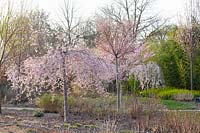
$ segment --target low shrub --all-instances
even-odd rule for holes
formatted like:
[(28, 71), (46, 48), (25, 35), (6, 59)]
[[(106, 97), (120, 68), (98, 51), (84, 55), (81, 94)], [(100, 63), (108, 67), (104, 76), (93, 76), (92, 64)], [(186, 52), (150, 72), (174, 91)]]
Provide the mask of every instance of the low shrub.
[(36, 103), (38, 107), (42, 108), (45, 111), (43, 112), (52, 113), (58, 113), (63, 107), (64, 99), (62, 95), (56, 94), (45, 94), (42, 96), (38, 99), (37, 99)]
[(194, 98), (199, 97), (200, 97), (200, 91), (198, 90), (192, 90), (192, 92), (194, 96)]
[(172, 90), (161, 91), (157, 94), (159, 98), (168, 100), (173, 98), (174, 95), (178, 93), (178, 91), (172, 89)]
[(155, 97), (156, 97), (159, 92), (163, 90), (164, 89), (147, 89), (149, 90), (145, 90), (141, 92), (141, 95), (144, 97), (152, 97), (150, 98)]
[(128, 94), (139, 94), (139, 90), (140, 82), (136, 79), (135, 79), (134, 75), (130, 75), (128, 79), (124, 81), (121, 82), (122, 90), (123, 93)]
[[(90, 115), (94, 115), (94, 114), (100, 117), (104, 116), (105, 114), (110, 113), (114, 113), (111, 111), (109, 112), (109, 111), (113, 105), (116, 105), (116, 98), (110, 97), (103, 98), (101, 97), (96, 98), (86, 97), (76, 97), (69, 96), (68, 99), (68, 104), (69, 110), (70, 112), (79, 113), (86, 113)], [(42, 108), (44, 112), (53, 113), (60, 113), (61, 116), (63, 116), (64, 112), (63, 106), (64, 104), (64, 99), (62, 95), (56, 94), (45, 94), (39, 98), (38, 99), (36, 103), (38, 106), (38, 107)]]
[(43, 117), (44, 115), (45, 114), (41, 111), (36, 110), (36, 111), (33, 112), (33, 116), (36, 117)]
[(166, 100), (171, 100), (186, 101), (190, 101), (194, 99), (196, 97), (200, 96), (200, 91), (196, 90), (190, 91), (192, 90), (182, 89), (170, 88), (166, 88), (164, 89), (151, 89), (142, 91), (141, 94), (144, 97), (156, 97)]

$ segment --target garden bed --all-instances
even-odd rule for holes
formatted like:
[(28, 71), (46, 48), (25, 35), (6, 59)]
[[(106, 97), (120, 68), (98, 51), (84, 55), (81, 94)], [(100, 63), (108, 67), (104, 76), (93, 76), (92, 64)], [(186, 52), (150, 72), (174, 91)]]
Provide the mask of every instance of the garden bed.
[[(199, 128), (200, 130), (199, 121), (199, 112), (194, 111), (192, 112), (186, 110), (181, 112), (166, 110), (167, 108), (163, 107), (163, 101), (158, 99), (152, 98), (137, 98), (129, 96), (131, 97), (123, 98), (124, 102), (121, 112), (116, 112), (115, 102), (108, 102), (108, 99), (101, 100), (97, 98), (82, 99), (72, 102), (73, 104), (70, 105), (70, 120), (67, 124), (63, 122), (63, 117), (61, 117), (59, 113), (44, 113), (44, 117), (34, 117), (33, 114), (39, 108), (24, 108), (14, 107), (3, 108), (3, 115), (0, 116), (0, 132), (19, 133), (28, 133), (26, 132), (35, 133), (48, 133), (67, 132), (71, 133), (76, 132), (119, 132), (124, 133), (139, 132), (159, 132), (164, 131), (168, 132), (181, 131), (190, 131), (184, 128), (190, 126), (187, 122), (188, 121), (194, 125), (193, 129), (197, 130)], [(108, 107), (102, 108), (109, 103)], [(112, 97), (113, 101), (116, 97)], [(170, 101), (176, 106), (173, 102), (175, 101)], [(186, 126), (180, 127), (182, 125)], [(175, 126), (172, 128), (170, 127)]]

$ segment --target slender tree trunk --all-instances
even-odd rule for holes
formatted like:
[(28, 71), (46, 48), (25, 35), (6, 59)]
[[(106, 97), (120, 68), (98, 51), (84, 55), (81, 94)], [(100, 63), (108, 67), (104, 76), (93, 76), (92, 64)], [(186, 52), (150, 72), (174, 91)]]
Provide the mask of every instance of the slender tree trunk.
[[(21, 51), (17, 62), (18, 71), (17, 80), (18, 81), (19, 81), (20, 77), (21, 69)], [(20, 82), (18, 82), (18, 86), (17, 91), (16, 89), (17, 95), (20, 94)], [(15, 103), (18, 104), (18, 101)]]
[(193, 90), (193, 52), (192, 50), (190, 57), (190, 89)]
[(190, 40), (190, 44), (191, 50), (190, 53), (191, 51), (190, 56), (190, 89), (193, 90), (193, 54), (194, 50), (193, 47), (194, 49), (193, 35), (193, 0), (191, 0), (191, 15), (190, 13), (191, 17), (191, 25)]
[(130, 21), (130, 13), (129, 8), (130, 10), (129, 5), (127, 0), (125, 0), (125, 8), (127, 16), (128, 21)]
[(119, 68), (118, 70), (119, 67), (118, 60), (117, 56), (115, 59), (116, 71), (116, 82), (117, 96), (117, 106), (118, 112), (120, 110), (121, 106), (121, 91), (119, 83)]
[(69, 120), (68, 104), (68, 88), (66, 74), (66, 65), (64, 53), (62, 53), (63, 63), (63, 67), (62, 65), (63, 69), (63, 74), (62, 72), (63, 76), (63, 81), (64, 95), (64, 122), (68, 122)]
[[(2, 114), (1, 104), (2, 100), (2, 91), (0, 87), (0, 114)], [(1, 74), (1, 64), (0, 66), (0, 72)], [(1, 76), (2, 75), (0, 75), (0, 76)]]
[(1, 103), (1, 99), (0, 102), (0, 114), (2, 114)]

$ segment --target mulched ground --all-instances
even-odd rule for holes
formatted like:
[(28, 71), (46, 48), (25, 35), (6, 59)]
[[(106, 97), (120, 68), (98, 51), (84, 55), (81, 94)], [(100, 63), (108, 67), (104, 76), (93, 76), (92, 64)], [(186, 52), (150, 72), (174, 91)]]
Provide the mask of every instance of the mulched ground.
[[(142, 114), (140, 118), (136, 118), (125, 115), (114, 116), (108, 115), (110, 116), (98, 116), (94, 114), (88, 113), (70, 113), (70, 122), (66, 124), (63, 123), (63, 116), (62, 118), (59, 114), (53, 113), (45, 113), (44, 117), (34, 117), (33, 114), (34, 110), (30, 110), (24, 109), (20, 110), (12, 109), (7, 109), (3, 108), (3, 113), (0, 117), (0, 133), (88, 133), (105, 132), (104, 129), (110, 131), (105, 131), (108, 133), (118, 130), (125, 131), (133, 132), (133, 129), (137, 128), (139, 123), (142, 129), (143, 128), (150, 127), (154, 127), (155, 123), (159, 122), (160, 115), (158, 111), (156, 114), (150, 115), (146, 115), (150, 113), (145, 111), (145, 114)], [(151, 123), (146, 123), (149, 125), (144, 125), (147, 121)]]
[(2, 115), (0, 115), (0, 133), (51, 133), (58, 133), (65, 132), (63, 133), (84, 132), (98, 132), (105, 121), (106, 120), (99, 120), (91, 115), (87, 114), (82, 114), (70, 113), (70, 120), (69, 124), (63, 124), (63, 116), (62, 118), (59, 114), (53, 113), (45, 113), (44, 117), (34, 117), (33, 115), (33, 111), (27, 110), (16, 110), (4, 109)]
[(100, 119), (96, 118), (92, 115), (88, 114), (80, 114), (70, 113), (70, 120), (69, 124), (63, 124), (63, 119), (59, 114), (53, 113), (45, 113), (44, 117), (34, 117), (33, 115), (33, 111), (27, 110), (12, 110), (4, 109), (2, 115), (0, 115), (0, 133), (88, 133), (105, 132), (101, 130), (104, 129), (102, 128), (109, 129), (111, 130), (106, 132), (112, 132), (119, 128), (123, 130), (130, 130), (131, 126), (135, 125), (135, 119), (133, 118), (129, 118), (125, 116), (123, 116), (112, 118), (108, 118), (108, 117)]
[(20, 133), (31, 132), (47, 132), (52, 129), (52, 127), (56, 125), (58, 123), (60, 123), (61, 119), (58, 115), (59, 114), (45, 114), (45, 116), (41, 118), (39, 118), (33, 117), (33, 111), (24, 110), (20, 111), (14, 110), (3, 110), (3, 115), (0, 116), (0, 132), (11, 132), (15, 133), (16, 131)]

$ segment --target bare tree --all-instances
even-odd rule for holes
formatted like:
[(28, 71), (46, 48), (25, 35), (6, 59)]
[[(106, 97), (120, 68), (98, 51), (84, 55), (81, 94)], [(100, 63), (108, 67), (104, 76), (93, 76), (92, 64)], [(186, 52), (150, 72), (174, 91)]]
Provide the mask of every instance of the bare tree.
[[(29, 11), (26, 8), (24, 4), (25, 3), (21, 3), (20, 12), (16, 14), (15, 23), (16, 21), (17, 25), (20, 25), (17, 30), (17, 33), (15, 34), (15, 38), (12, 39), (12, 42), (16, 43), (15, 44), (13, 47), (13, 48), (10, 55), (11, 57), (10, 61), (16, 65), (18, 70), (18, 80), (19, 80), (21, 73), (21, 66), (24, 60), (26, 60), (31, 54), (32, 49), (33, 49), (32, 45), (35, 43), (36, 37), (35, 31), (33, 29), (31, 23), (32, 23), (29, 15)], [(19, 88), (18, 88), (18, 91), (21, 89)], [(19, 85), (20, 87), (20, 84)]]
[(184, 50), (188, 55), (190, 60), (190, 88), (192, 91), (193, 87), (193, 69), (195, 53), (197, 49), (200, 45), (199, 46), (200, 38), (200, 27), (199, 29), (200, 23), (200, 19), (198, 15), (200, 14), (200, 8), (199, 10), (200, 5), (198, 1), (194, 0), (190, 0), (190, 9), (189, 7), (186, 11), (186, 20), (188, 21), (180, 20), (180, 26), (178, 32), (177, 38), (180, 43), (181, 41), (182, 46)]
[(33, 51), (36, 56), (40, 56), (46, 54), (46, 51), (51, 48), (56, 46), (58, 40), (57, 39), (57, 32), (60, 32), (55, 28), (53, 28), (53, 26), (50, 22), (48, 13), (47, 13), (43, 10), (33, 10), (35, 11), (31, 11), (31, 14), (30, 12), (29, 16), (31, 23), (32, 28), (36, 34), (36, 40), (35, 38), (36, 44), (37, 44), (35, 48), (34, 47), (35, 52)]
[[(17, 23), (15, 23), (12, 11), (10, 7), (10, 5), (8, 5), (8, 9), (7, 7), (6, 11), (1, 11), (0, 16), (0, 72), (2, 72), (4, 71), (6, 63), (10, 60), (10, 55), (14, 47), (15, 43), (15, 42), (12, 41), (16, 34), (18, 27)], [(2, 113), (1, 110), (1, 99), (0, 102), (0, 114)], [(3, 73), (1, 73), (0, 76), (4, 76)], [(1, 90), (0, 92), (1, 94)]]
[[(132, 32), (133, 38), (135, 38), (136, 39), (132, 41), (134, 41), (146, 38), (151, 31), (156, 27), (152, 27), (155, 23), (159, 21), (157, 15), (149, 15), (148, 9), (149, 10), (151, 5), (153, 2), (153, 0), (114, 0), (114, 3), (110, 6), (108, 6), (104, 8), (102, 8), (103, 16), (105, 16), (119, 23), (120, 23), (125, 20), (128, 21), (130, 21), (132, 24)], [(148, 16), (147, 14), (148, 12)]]
[[(63, 69), (63, 75), (64, 99), (64, 120), (65, 122), (69, 121), (68, 101), (68, 86), (69, 86), (67, 81), (66, 74), (66, 67), (67, 65), (65, 55), (69, 53), (68, 52), (69, 50), (77, 45), (81, 35), (80, 32), (79, 28), (80, 24), (80, 18), (76, 17), (77, 16), (75, 7), (74, 6), (71, 2), (70, 0), (66, 0), (65, 2), (64, 0), (64, 6), (65, 7), (61, 8), (62, 18), (60, 19), (61, 21), (61, 25), (63, 32), (61, 36), (62, 44), (63, 45), (59, 48), (61, 51), (61, 52), (63, 59), (63, 65), (62, 63)], [(63, 48), (65, 49), (62, 49)]]
[(9, 56), (10, 53), (14, 45), (15, 44), (11, 43), (14, 37), (16, 32), (17, 32), (17, 24), (12, 20), (14, 20), (12, 15), (13, 15), (11, 10), (10, 7), (9, 7), (7, 12), (4, 15), (3, 11), (0, 15), (1, 19), (0, 17), (0, 68), (2, 68), (3, 64), (8, 60)]

